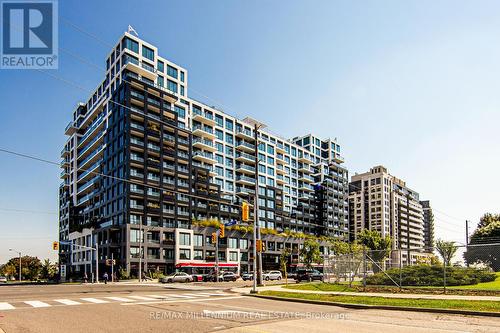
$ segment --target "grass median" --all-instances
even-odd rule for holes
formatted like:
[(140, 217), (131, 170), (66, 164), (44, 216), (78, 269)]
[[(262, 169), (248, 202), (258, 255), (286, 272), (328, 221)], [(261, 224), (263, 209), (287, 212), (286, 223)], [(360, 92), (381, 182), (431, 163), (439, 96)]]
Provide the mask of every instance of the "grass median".
[(319, 294), (307, 293), (300, 293), (276, 291), (263, 291), (258, 295), (281, 297), (299, 299), (312, 300), (339, 303), (372, 305), (395, 306), (417, 308), (447, 309), (489, 312), (496, 312), (500, 313), (500, 302), (496, 301), (464, 300), (451, 300), (429, 299), (386, 298), (382, 297), (359, 296)]

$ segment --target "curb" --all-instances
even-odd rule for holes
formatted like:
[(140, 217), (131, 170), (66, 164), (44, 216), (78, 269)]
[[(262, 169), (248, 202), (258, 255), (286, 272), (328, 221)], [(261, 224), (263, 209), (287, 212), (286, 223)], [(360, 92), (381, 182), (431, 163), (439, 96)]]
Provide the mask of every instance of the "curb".
[(411, 307), (390, 306), (384, 305), (372, 305), (360, 304), (344, 303), (313, 300), (308, 300), (304, 299), (273, 296), (253, 294), (242, 294), (245, 296), (254, 297), (273, 300), (294, 302), (301, 303), (342, 307), (354, 309), (368, 309), (389, 310), (433, 313), (466, 315), (492, 317), (500, 317), (500, 312), (490, 312), (466, 310), (452, 309), (429, 308)]

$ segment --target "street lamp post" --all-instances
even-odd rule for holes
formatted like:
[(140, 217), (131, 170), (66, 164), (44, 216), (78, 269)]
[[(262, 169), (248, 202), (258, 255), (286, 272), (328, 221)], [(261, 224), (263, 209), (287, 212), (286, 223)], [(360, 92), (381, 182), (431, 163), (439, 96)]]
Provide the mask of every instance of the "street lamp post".
[(22, 276), (21, 272), (22, 266), (22, 256), (20, 251), (15, 250), (11, 248), (10, 247), (9, 251), (18, 253), (19, 257), (19, 282), (22, 282)]

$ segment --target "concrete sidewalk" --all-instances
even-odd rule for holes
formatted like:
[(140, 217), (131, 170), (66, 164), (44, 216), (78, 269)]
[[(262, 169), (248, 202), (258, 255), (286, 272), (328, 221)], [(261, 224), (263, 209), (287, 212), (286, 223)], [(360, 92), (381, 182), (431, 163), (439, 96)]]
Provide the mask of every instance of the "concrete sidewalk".
[[(369, 296), (374, 297), (397, 298), (422, 299), (434, 299), (441, 300), (445, 299), (452, 300), (473, 300), (496, 301), (500, 301), (500, 297), (496, 296), (476, 296), (454, 295), (432, 294), (405, 294), (385, 293), (341, 292), (318, 291), (308, 290), (287, 289), (280, 285), (281, 286), (266, 286), (257, 288), (258, 292), (265, 291), (278, 291), (300, 293), (325, 294), (333, 295), (352, 296)], [(233, 288), (231, 291), (243, 294), (249, 294), (252, 288)]]

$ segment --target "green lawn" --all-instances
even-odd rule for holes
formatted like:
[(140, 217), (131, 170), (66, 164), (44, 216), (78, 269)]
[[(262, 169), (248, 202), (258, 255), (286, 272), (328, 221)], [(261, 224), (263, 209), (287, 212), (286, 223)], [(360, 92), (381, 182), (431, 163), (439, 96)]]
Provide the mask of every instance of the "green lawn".
[(303, 290), (324, 291), (347, 292), (353, 292), (358, 291), (354, 288), (351, 288), (347, 285), (343, 284), (323, 283), (309, 283), (305, 284), (291, 284), (284, 288), (299, 290)]
[(397, 298), (372, 297), (366, 296), (340, 296), (324, 294), (310, 294), (289, 292), (273, 291), (264, 291), (259, 293), (261, 295), (265, 295), (283, 297), (334, 302), (340, 303), (374, 305), (397, 306), (421, 308), (457, 309), (462, 310), (482, 311), (493, 312), (500, 312), (500, 302), (494, 301), (478, 301), (474, 300), (470, 301), (456, 300), (413, 299)]
[(455, 286), (449, 288), (465, 289), (486, 290), (500, 290), (500, 272), (496, 272), (496, 277), (495, 281), (479, 283), (475, 285)]

